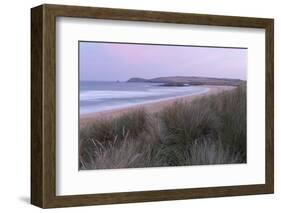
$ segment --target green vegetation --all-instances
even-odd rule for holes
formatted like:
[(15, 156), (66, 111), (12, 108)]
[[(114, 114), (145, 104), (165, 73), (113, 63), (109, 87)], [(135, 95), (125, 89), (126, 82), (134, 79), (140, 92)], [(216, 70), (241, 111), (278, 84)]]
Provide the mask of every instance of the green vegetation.
[(239, 88), (216, 95), (200, 98), (191, 102), (179, 101), (157, 113), (151, 114), (142, 109), (130, 112), (111, 120), (98, 120), (84, 128), (80, 130), (79, 153), (79, 169), (105, 169), (128, 168), (193, 165), (246, 163), (246, 91), (245, 86), (240, 86)]
[(126, 82), (141, 82), (160, 83), (167, 84), (171, 86), (173, 86), (173, 84), (178, 84), (199, 85), (221, 85), (236, 86), (240, 86), (245, 84), (246, 82), (242, 80), (238, 79), (217, 78), (204, 77), (188, 76), (169, 76), (167, 77), (160, 77), (149, 79), (139, 78), (137, 77), (131, 78)]

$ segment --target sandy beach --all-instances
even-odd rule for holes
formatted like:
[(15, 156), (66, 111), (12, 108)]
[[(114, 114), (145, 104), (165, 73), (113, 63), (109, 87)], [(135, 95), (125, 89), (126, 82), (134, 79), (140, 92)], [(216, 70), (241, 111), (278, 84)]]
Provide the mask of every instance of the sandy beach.
[(93, 113), (80, 116), (80, 127), (82, 127), (92, 122), (97, 119), (104, 118), (104, 119), (117, 117), (129, 111), (129, 110), (133, 110), (141, 108), (151, 113), (157, 112), (168, 106), (172, 104), (176, 101), (182, 100), (190, 102), (198, 98), (202, 97), (216, 94), (236, 88), (235, 86), (211, 86), (205, 85), (207, 86), (201, 86), (199, 87), (204, 87), (209, 89), (206, 93), (196, 94), (171, 98), (164, 100), (160, 100), (156, 102), (150, 103), (139, 104), (135, 106), (126, 107), (119, 109), (111, 110), (107, 110), (100, 112)]

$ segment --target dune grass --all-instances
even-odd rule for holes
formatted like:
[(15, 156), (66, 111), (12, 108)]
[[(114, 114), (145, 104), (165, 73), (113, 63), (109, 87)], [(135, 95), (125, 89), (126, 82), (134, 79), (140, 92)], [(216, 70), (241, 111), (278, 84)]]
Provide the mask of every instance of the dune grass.
[(79, 153), (79, 168), (83, 170), (88, 169), (102, 169), (131, 168), (173, 166), (198, 165), (238, 163), (246, 163), (246, 90), (244, 85), (233, 90), (210, 96), (197, 99), (191, 102), (178, 101), (159, 112), (151, 114), (142, 109), (132, 111), (110, 120), (102, 119), (96, 121), (80, 130)]

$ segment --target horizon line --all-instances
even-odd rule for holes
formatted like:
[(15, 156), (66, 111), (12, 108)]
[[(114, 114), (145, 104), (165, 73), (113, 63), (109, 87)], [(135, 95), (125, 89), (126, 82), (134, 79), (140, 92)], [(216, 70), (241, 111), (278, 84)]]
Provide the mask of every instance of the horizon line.
[(146, 80), (150, 80), (158, 78), (176, 78), (174, 77), (180, 78), (184, 77), (197, 78), (204, 78), (217, 79), (221, 79), (234, 80), (247, 81), (246, 79), (244, 80), (245, 79), (235, 78), (219, 77), (214, 77), (198, 76), (161, 76), (159, 77), (147, 78), (137, 77), (133, 77), (129, 78), (126, 80), (118, 80), (120, 79), (112, 80), (86, 80), (80, 79), (80, 81), (96, 81), (111, 82), (115, 82), (117, 81), (122, 82), (126, 82), (131, 79), (133, 78), (137, 78)]

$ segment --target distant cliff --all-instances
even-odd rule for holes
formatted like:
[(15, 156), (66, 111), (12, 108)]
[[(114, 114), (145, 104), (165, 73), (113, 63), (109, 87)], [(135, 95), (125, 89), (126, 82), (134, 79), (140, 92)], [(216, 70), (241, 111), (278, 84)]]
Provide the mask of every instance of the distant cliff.
[(239, 79), (214, 78), (204, 77), (184, 76), (170, 76), (168, 77), (161, 77), (149, 79), (139, 78), (137, 77), (131, 78), (126, 82), (143, 82), (158, 83), (162, 83), (167, 85), (167, 86), (171, 85), (172, 86), (185, 84), (192, 85), (219, 85), (238, 86), (247, 82)]
[(134, 78), (130, 78), (127, 82), (151, 82), (151, 81), (143, 78), (139, 78), (135, 77)]

